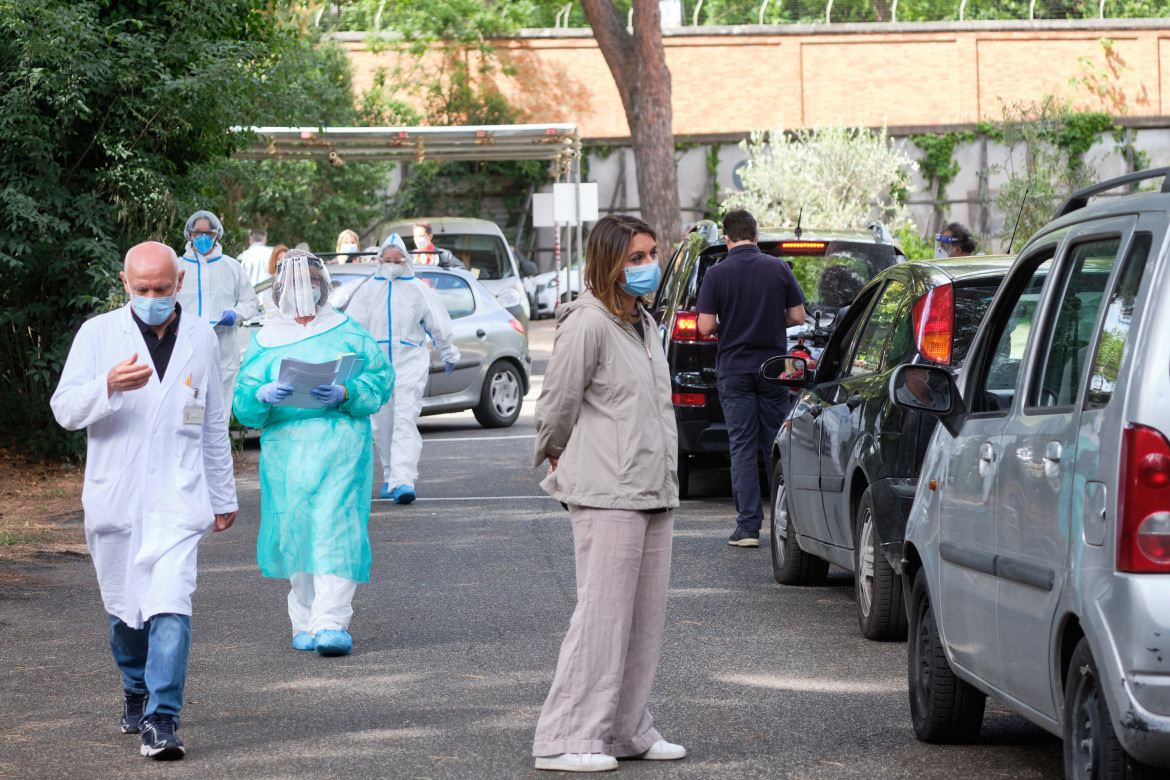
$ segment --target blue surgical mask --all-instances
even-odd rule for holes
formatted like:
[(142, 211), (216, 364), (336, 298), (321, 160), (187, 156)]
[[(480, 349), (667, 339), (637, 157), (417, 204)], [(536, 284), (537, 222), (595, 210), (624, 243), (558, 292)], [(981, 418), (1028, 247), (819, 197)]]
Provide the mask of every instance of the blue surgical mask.
[(657, 262), (652, 262), (644, 264), (626, 267), (625, 272), (626, 283), (621, 284), (621, 289), (628, 294), (635, 296), (646, 295), (656, 290), (659, 284), (660, 276), (660, 268)]
[(173, 296), (159, 297), (152, 297), (132, 295), (132, 307), (140, 320), (150, 326), (157, 326), (165, 322), (174, 310)]
[(198, 235), (193, 239), (192, 244), (194, 248), (198, 253), (206, 255), (211, 251), (215, 243), (214, 236)]

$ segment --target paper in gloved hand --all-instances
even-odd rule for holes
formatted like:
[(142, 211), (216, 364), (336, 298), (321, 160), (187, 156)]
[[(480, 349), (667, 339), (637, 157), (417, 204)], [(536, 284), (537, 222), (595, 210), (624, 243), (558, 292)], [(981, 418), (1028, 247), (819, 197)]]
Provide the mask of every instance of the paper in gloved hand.
[(316, 409), (324, 408), (325, 404), (311, 395), (311, 389), (322, 384), (343, 384), (360, 373), (364, 365), (365, 361), (351, 353), (340, 356), (337, 360), (320, 363), (311, 363), (290, 358), (286, 358), (281, 361), (278, 377), (279, 383), (294, 386), (294, 392), (275, 405), (295, 408)]

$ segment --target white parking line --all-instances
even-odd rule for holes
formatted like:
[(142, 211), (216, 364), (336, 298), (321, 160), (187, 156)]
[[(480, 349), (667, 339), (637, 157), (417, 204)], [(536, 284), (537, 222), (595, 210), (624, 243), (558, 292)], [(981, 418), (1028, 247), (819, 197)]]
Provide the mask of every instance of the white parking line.
[[(509, 500), (542, 499), (546, 499), (553, 500), (551, 496), (545, 495), (541, 496), (500, 496), (478, 497), (430, 497), (416, 498), (416, 501), (462, 501)], [(393, 498), (373, 498), (372, 502), (392, 502)]]
[(423, 438), (426, 443), (442, 442), (457, 442), (480, 441), (505, 440), (514, 439), (531, 439), (536, 438), (536, 434), (529, 434), (527, 435), (495, 436), (473, 437), (439, 438)]

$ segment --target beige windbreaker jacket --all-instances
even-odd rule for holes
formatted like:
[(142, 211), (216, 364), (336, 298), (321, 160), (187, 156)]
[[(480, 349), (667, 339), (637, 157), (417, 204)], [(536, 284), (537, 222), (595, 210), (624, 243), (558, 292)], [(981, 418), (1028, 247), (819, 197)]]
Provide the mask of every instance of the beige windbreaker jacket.
[(535, 467), (550, 457), (560, 458), (558, 468), (540, 483), (551, 496), (564, 503), (599, 508), (646, 510), (678, 506), (677, 455), (677, 430), (671, 401), (669, 371), (655, 323), (640, 306), (646, 338), (640, 338), (633, 325), (614, 316), (590, 291), (576, 301), (558, 309), (554, 346), (536, 411)]

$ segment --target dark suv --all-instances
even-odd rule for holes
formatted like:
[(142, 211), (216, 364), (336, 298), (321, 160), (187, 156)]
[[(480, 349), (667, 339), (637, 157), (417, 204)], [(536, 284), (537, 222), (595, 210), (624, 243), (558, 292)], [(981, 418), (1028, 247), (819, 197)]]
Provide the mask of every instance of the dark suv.
[[(697, 327), (696, 301), (707, 270), (727, 257), (726, 242), (715, 222), (699, 222), (679, 245), (665, 271), (651, 310), (658, 322), (671, 374), (672, 396), (678, 429), (679, 450), (678, 473), (681, 497), (688, 494), (691, 458), (709, 453), (726, 462), (729, 446), (727, 430), (716, 387), (715, 363), (717, 336), (700, 337)], [(871, 231), (825, 232), (760, 228), (759, 248), (789, 263), (809, 303), (807, 324), (788, 329), (793, 347), (799, 338), (816, 357), (838, 310), (847, 305), (877, 273), (905, 259), (883, 226), (871, 222)], [(774, 315), (783, 318), (784, 312), (779, 308)]]

